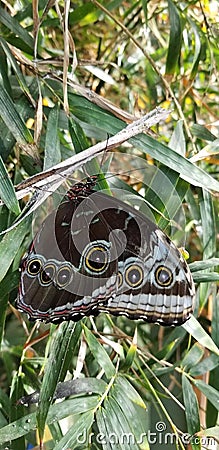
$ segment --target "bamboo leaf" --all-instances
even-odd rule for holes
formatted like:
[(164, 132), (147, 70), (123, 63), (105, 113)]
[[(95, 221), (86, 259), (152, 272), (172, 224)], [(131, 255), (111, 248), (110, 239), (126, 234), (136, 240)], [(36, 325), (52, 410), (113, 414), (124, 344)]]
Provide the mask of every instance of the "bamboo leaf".
[(52, 402), (57, 384), (60, 378), (63, 365), (68, 349), (69, 343), (74, 332), (75, 324), (74, 322), (64, 322), (56, 331), (55, 337), (51, 347), (50, 352), (49, 358), (46, 365), (45, 372), (40, 393), (39, 406), (37, 412), (37, 420), (39, 431), (39, 436), (43, 439), (44, 430), (49, 409)]
[(15, 16), (10, 15), (6, 10), (1, 7), (0, 8), (0, 22), (6, 26), (13, 34), (18, 36), (22, 39), (26, 46), (28, 46), (31, 53), (32, 53), (33, 47), (33, 39), (32, 37), (25, 28), (20, 25)]
[[(196, 395), (190, 383), (185, 374), (182, 374), (182, 386), (185, 409), (185, 412), (188, 430), (188, 433), (192, 436), (197, 432), (200, 430), (200, 426), (199, 411), (198, 403)], [(200, 450), (201, 448), (200, 444), (193, 443), (192, 438), (191, 440), (192, 448), (195, 450), (195, 449)]]
[(33, 138), (30, 132), (23, 121), (21, 117), (17, 111), (13, 102), (11, 98), (7, 92), (1, 84), (0, 86), (0, 115), (5, 124), (11, 132), (14, 137), (19, 143), (24, 144), (29, 143), (33, 143)]
[(203, 358), (204, 354), (204, 349), (202, 348), (196, 343), (192, 347), (185, 356), (182, 361), (182, 367), (185, 367), (187, 371), (194, 366), (199, 363), (199, 361)]
[(127, 397), (134, 403), (144, 409), (146, 409), (146, 407), (145, 403), (141, 397), (129, 381), (124, 377), (118, 377), (117, 380), (117, 384), (121, 389), (124, 392), (126, 392)]
[[(99, 400), (99, 396), (87, 396), (68, 400), (57, 404), (52, 405), (48, 414), (47, 419), (47, 423), (48, 425), (72, 415), (76, 415), (85, 413), (94, 410)], [(36, 412), (28, 414), (21, 418), (7, 425), (0, 429), (0, 444), (4, 444), (4, 443), (9, 441), (18, 439), (19, 437), (27, 435), (31, 431), (36, 430)], [(77, 436), (82, 439), (84, 434)]]
[(115, 368), (110, 359), (106, 351), (103, 347), (98, 341), (87, 327), (83, 324), (83, 326), (88, 345), (91, 351), (97, 362), (104, 370), (108, 379), (114, 376), (115, 372)]
[(168, 5), (170, 21), (170, 29), (169, 42), (167, 58), (166, 67), (166, 74), (174, 74), (179, 61), (180, 53), (181, 49), (182, 31), (181, 20), (179, 12), (177, 8), (174, 3), (170, 0), (168, 0)]
[(195, 261), (194, 263), (190, 263), (189, 265), (191, 272), (194, 272), (203, 270), (218, 266), (219, 266), (219, 258), (209, 258), (211, 259), (206, 259), (202, 261)]
[(59, 109), (60, 111), (59, 105), (54, 106), (49, 113), (48, 118), (46, 134), (45, 149), (44, 166), (44, 170), (48, 169), (52, 166), (59, 163), (61, 161), (60, 144), (58, 131)]
[(218, 412), (219, 410), (219, 394), (218, 390), (211, 386), (210, 386), (202, 381), (203, 380), (193, 380), (194, 385), (203, 393), (217, 410)]
[[(176, 172), (180, 174), (180, 177), (194, 185), (202, 186), (204, 188), (214, 190), (219, 192), (219, 184), (217, 180), (211, 176), (205, 171), (191, 162), (191, 161), (167, 146), (147, 135), (141, 134), (129, 140), (133, 146), (142, 150), (145, 154), (149, 154), (158, 161), (174, 170)], [(76, 116), (81, 120), (92, 125), (93, 129), (104, 131), (107, 134), (113, 135), (124, 128), (124, 122), (121, 120), (113, 116), (106, 111), (93, 104), (83, 97), (73, 94), (69, 94), (69, 104), (72, 114)]]
[(20, 209), (18, 201), (16, 197), (15, 191), (12, 183), (10, 178), (8, 174), (4, 163), (0, 155), (0, 196), (3, 201), (10, 211), (14, 213), (15, 215), (19, 215), (20, 213)]
[(199, 343), (213, 352), (217, 355), (219, 355), (219, 349), (211, 338), (206, 332), (195, 318), (194, 316), (191, 316), (191, 318), (181, 326), (195, 338)]
[(86, 442), (88, 445), (89, 432), (92, 425), (94, 419), (94, 415), (92, 411), (88, 411), (80, 416), (71, 427), (70, 429), (53, 449), (54, 450), (67, 450), (70, 448), (75, 448), (75, 444), (83, 444), (83, 446), (86, 446)]
[(196, 364), (192, 367), (190, 369), (190, 374), (193, 376), (198, 376), (202, 375), (207, 372), (209, 372), (218, 367), (219, 365), (219, 356), (215, 354), (211, 354), (210, 356), (205, 358), (200, 362)]
[(8, 45), (6, 41), (1, 36), (0, 41), (1, 45), (4, 50), (5, 54), (6, 54), (9, 61), (12, 66), (22, 90), (24, 91), (27, 96), (30, 96), (30, 92), (26, 82), (26, 80), (24, 76), (21, 71), (19, 66)]
[[(117, 380), (113, 387), (112, 392), (112, 396), (115, 400), (120, 406), (123, 411), (127, 421), (128, 425), (126, 431), (126, 435), (128, 439), (129, 436), (129, 444), (131, 448), (136, 442), (139, 444), (141, 449), (149, 449), (147, 438), (147, 414), (145, 408), (145, 404), (141, 413), (136, 406), (136, 404), (127, 397), (127, 390), (122, 388), (123, 384), (118, 385)], [(124, 398), (126, 398), (126, 402), (124, 404)]]
[(28, 221), (24, 221), (15, 228), (5, 235), (2, 239), (0, 243), (0, 258), (1, 262), (0, 271), (0, 281), (2, 281), (14, 259), (24, 239), (26, 233)]

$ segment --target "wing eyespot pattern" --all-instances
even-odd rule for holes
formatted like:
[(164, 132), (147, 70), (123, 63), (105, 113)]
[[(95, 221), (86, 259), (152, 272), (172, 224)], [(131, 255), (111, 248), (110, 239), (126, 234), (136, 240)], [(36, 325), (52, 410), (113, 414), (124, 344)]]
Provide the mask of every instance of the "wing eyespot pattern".
[(100, 275), (105, 273), (109, 265), (110, 259), (110, 255), (109, 248), (110, 244), (111, 243), (94, 241), (87, 245), (84, 250), (81, 258), (83, 266), (87, 273), (91, 274), (92, 275)]
[(155, 271), (155, 279), (157, 284), (161, 287), (168, 287), (172, 284), (173, 280), (173, 274), (171, 270), (167, 267), (163, 266), (159, 266)]
[(137, 265), (138, 264), (133, 264), (126, 268), (125, 273), (125, 280), (127, 284), (130, 288), (139, 288), (142, 284), (144, 280), (144, 272), (141, 266)]

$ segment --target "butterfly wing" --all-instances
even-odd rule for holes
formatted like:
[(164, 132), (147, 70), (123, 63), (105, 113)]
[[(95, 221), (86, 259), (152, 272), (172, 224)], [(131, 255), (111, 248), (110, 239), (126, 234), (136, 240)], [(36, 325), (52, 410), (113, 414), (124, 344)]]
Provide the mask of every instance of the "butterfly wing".
[(142, 319), (149, 322), (155, 322), (164, 325), (180, 325), (186, 321), (190, 316), (193, 310), (194, 292), (194, 285), (189, 268), (178, 250), (163, 232), (159, 229), (155, 229), (148, 238), (146, 245), (150, 242), (149, 246), (151, 251), (149, 255), (142, 253), (136, 257), (126, 248), (125, 258), (120, 258), (118, 266), (118, 271), (120, 283), (116, 296), (108, 300), (99, 310), (116, 315), (125, 315), (131, 319)]
[(90, 191), (87, 196), (80, 195), (61, 204), (58, 209), (47, 218), (34, 240), (27, 257), (23, 260), (21, 270), (21, 279), (17, 308), (26, 311), (31, 319), (38, 319), (50, 321), (78, 320), (85, 315), (97, 314), (102, 311), (118, 315), (125, 315), (132, 319), (141, 319), (166, 325), (172, 324), (177, 325), (186, 321), (192, 312), (194, 293), (194, 284), (188, 267), (178, 250), (166, 235), (150, 220), (138, 211), (119, 200), (99, 192)]
[[(117, 266), (117, 259), (109, 259), (110, 245), (108, 238), (108, 226), (106, 222), (98, 218), (99, 211), (90, 197), (80, 198), (75, 203), (70, 200), (66, 201), (59, 206), (58, 210), (51, 213), (44, 222), (40, 230), (35, 237), (27, 255), (23, 259), (21, 265), (21, 278), (16, 306), (20, 310), (26, 312), (31, 320), (41, 319), (50, 322), (57, 322), (67, 320), (79, 320), (85, 315), (98, 314), (97, 305), (116, 294)], [(92, 224), (92, 216), (94, 219)]]

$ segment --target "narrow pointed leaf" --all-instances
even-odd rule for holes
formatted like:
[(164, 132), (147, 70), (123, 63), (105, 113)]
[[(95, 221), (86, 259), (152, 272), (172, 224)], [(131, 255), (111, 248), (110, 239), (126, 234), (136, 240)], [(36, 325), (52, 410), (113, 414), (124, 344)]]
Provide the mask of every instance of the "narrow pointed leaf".
[(32, 54), (33, 46), (33, 38), (24, 27), (23, 28), (17, 20), (16, 17), (9, 14), (6, 10), (1, 7), (0, 8), (0, 22), (6, 26), (15, 35), (19, 36), (28, 47)]
[(22, 144), (33, 143), (33, 138), (29, 130), (26, 126), (23, 120), (19, 114), (11, 98), (7, 92), (1, 84), (0, 87), (0, 115), (6, 126), (10, 130), (16, 141)]
[(208, 385), (201, 380), (197, 380), (199, 379), (193, 381), (194, 385), (202, 392), (204, 393), (204, 394), (208, 399), (214, 406), (217, 410), (218, 412), (219, 410), (219, 394), (218, 390), (213, 387), (209, 385)]
[(71, 427), (68, 432), (67, 432), (59, 442), (53, 449), (54, 450), (69, 450), (71, 447), (72, 449), (81, 444), (83, 444), (84, 448), (86, 447), (86, 443), (88, 444), (89, 433), (94, 419), (94, 415), (92, 411), (88, 411), (80, 416)]
[(39, 434), (42, 439), (44, 431), (47, 416), (49, 408), (53, 400), (54, 395), (57, 384), (60, 378), (63, 365), (67, 352), (69, 343), (71, 340), (72, 334), (74, 333), (75, 323), (71, 322), (65, 322), (57, 328), (55, 337), (50, 350), (50, 354), (46, 366), (40, 394), (38, 411), (37, 412), (37, 421), (39, 429)]
[(182, 33), (181, 20), (179, 12), (177, 8), (174, 3), (170, 0), (168, 0), (168, 4), (170, 23), (170, 27), (169, 42), (167, 58), (166, 67), (166, 74), (174, 74), (179, 61), (181, 47)]
[[(190, 382), (187, 378), (185, 374), (183, 374), (182, 377), (182, 386), (183, 396), (185, 408), (185, 412), (187, 424), (188, 433), (192, 436), (197, 432), (200, 430), (199, 408), (197, 398), (192, 386)], [(193, 444), (191, 439), (192, 448), (195, 450), (196, 449), (201, 449), (200, 444)]]
[(23, 241), (26, 234), (27, 228), (27, 221), (25, 221), (12, 230), (4, 236), (0, 243), (0, 258), (1, 262), (0, 269), (0, 281), (2, 281), (14, 259)]
[[(141, 449), (147, 449), (149, 448), (146, 436), (147, 436), (147, 414), (144, 408), (144, 414), (140, 413), (138, 408), (126, 395), (127, 391), (123, 391), (120, 384), (119, 387), (116, 381), (112, 391), (112, 396), (115, 400), (120, 406), (123, 411), (129, 426), (130, 432), (129, 430), (130, 436), (130, 444), (135, 441), (139, 443)], [(124, 398), (126, 398), (125, 404), (124, 402)]]
[[(219, 192), (219, 182), (205, 171), (177, 152), (173, 149), (166, 146), (157, 140), (146, 134), (141, 134), (135, 137), (134, 137), (129, 140), (133, 146), (141, 149), (144, 153), (149, 154), (154, 158), (179, 173), (182, 178), (192, 184), (204, 187)], [(69, 94), (69, 104), (73, 114), (83, 121), (91, 125), (102, 132), (104, 131), (107, 136), (108, 132), (111, 135), (116, 133), (125, 127), (124, 122), (108, 113), (79, 95)]]
[(46, 133), (45, 149), (44, 166), (44, 170), (48, 169), (52, 166), (59, 163), (61, 161), (60, 144), (58, 132), (58, 131), (59, 109), (60, 111), (59, 105), (57, 105), (53, 108), (52, 108), (48, 116), (47, 128)]
[(182, 361), (182, 367), (186, 368), (188, 372), (188, 370), (189, 368), (194, 366), (195, 365), (203, 358), (204, 354), (204, 349), (202, 348), (196, 343), (192, 347), (186, 354)]
[(124, 377), (119, 377), (117, 378), (117, 382), (118, 386), (122, 389), (122, 391), (126, 392), (127, 397), (137, 405), (138, 405), (143, 408), (146, 409), (146, 406), (142, 398), (141, 397), (129, 381)]
[(91, 332), (84, 324), (83, 326), (87, 342), (91, 352), (99, 365), (103, 368), (106, 374), (107, 378), (111, 378), (115, 373), (115, 368), (110, 359), (106, 351), (96, 338)]
[(195, 318), (194, 316), (190, 316), (192, 317), (185, 323), (181, 326), (189, 333), (202, 345), (210, 350), (216, 354), (219, 355), (219, 349), (211, 338), (206, 332)]
[(7, 172), (6, 168), (2, 159), (0, 155), (0, 196), (2, 200), (11, 212), (12, 212), (17, 215), (21, 214), (20, 213), (20, 209), (18, 201), (16, 197), (15, 191), (13, 185), (9, 176)]
[(103, 450), (113, 450), (113, 448), (115, 448), (111, 443), (109, 439), (107, 439), (108, 433), (107, 417), (105, 411), (106, 410), (102, 407), (100, 407), (97, 411), (96, 416), (96, 420), (98, 428), (100, 438), (99, 439)]
[[(76, 415), (81, 414), (92, 411), (94, 409), (95, 409), (99, 401), (99, 396), (81, 397), (73, 399), (63, 401), (63, 402), (52, 405), (48, 414), (47, 419), (47, 423), (48, 425), (65, 418), (71, 415)], [(36, 413), (34, 413), (25, 415), (25, 416), (7, 425), (0, 429), (0, 445), (8, 441), (18, 439), (18, 438), (27, 434), (31, 431), (36, 430)]]

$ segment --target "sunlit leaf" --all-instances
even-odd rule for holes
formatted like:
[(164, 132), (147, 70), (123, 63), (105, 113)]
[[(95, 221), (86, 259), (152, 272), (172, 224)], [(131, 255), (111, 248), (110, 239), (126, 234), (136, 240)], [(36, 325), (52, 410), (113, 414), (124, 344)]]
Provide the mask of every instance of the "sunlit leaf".
[(85, 334), (87, 341), (89, 347), (96, 360), (100, 366), (100, 367), (104, 368), (105, 373), (108, 378), (112, 377), (115, 373), (115, 368), (110, 359), (106, 351), (86, 326), (84, 324), (83, 328), (84, 327)]

